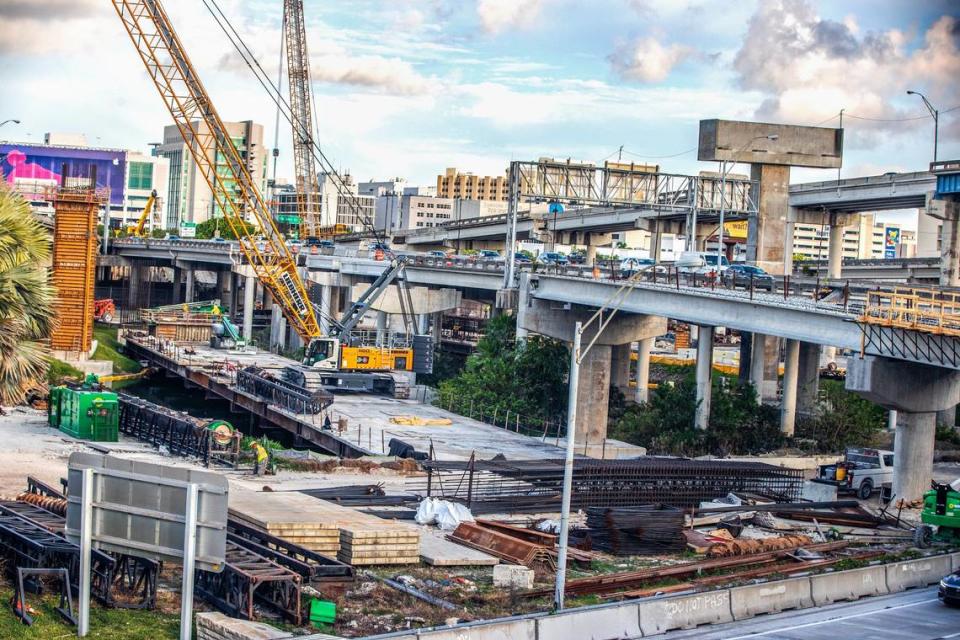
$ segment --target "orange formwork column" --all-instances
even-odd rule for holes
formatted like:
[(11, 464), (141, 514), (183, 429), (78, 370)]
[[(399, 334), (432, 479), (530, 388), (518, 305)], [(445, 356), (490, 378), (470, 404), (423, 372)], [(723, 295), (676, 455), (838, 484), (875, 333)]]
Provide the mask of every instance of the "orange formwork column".
[(106, 191), (88, 187), (58, 187), (51, 190), (49, 199), (54, 203), (55, 213), (53, 256), (53, 283), (57, 291), (57, 309), (58, 325), (51, 337), (51, 347), (54, 351), (73, 352), (80, 358), (89, 353), (92, 344), (95, 276), (97, 245), (96, 227), (98, 208), (107, 198)]

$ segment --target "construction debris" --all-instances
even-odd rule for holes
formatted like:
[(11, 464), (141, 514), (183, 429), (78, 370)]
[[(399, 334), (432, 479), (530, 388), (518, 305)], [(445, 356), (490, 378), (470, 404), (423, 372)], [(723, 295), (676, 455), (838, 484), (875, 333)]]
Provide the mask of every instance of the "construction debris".
[(719, 558), (735, 556), (747, 556), (759, 553), (797, 548), (814, 542), (809, 536), (799, 535), (788, 535), (786, 536), (761, 539), (733, 540), (712, 544), (707, 551), (707, 556), (713, 558)]
[(683, 511), (677, 508), (660, 505), (646, 505), (635, 507), (605, 508), (587, 508), (587, 517), (588, 535), (594, 549), (605, 551), (618, 555), (648, 555), (683, 551), (686, 541), (682, 532), (684, 520)]
[(553, 572), (556, 568), (556, 563), (552, 549), (541, 544), (520, 539), (506, 533), (485, 527), (481, 523), (469, 522), (463, 522), (447, 537), (451, 540), (494, 556), (512, 564), (523, 565), (541, 572)]

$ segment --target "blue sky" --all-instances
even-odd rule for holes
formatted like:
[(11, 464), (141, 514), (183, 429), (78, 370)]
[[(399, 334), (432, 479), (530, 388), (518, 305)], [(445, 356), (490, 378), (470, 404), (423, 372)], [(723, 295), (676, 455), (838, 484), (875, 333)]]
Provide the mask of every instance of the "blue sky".
[[(623, 144), (625, 160), (659, 163), (665, 171), (683, 173), (715, 168), (695, 159), (698, 120), (715, 117), (836, 126), (838, 111), (847, 109), (844, 176), (924, 169), (932, 156), (932, 123), (918, 98), (905, 96), (906, 89), (922, 90), (943, 111), (960, 104), (960, 32), (956, 2), (918, 2), (886, 0), (741, 2), (622, 0), (305, 0), (321, 144), (339, 167), (361, 180), (402, 176), (414, 183), (431, 184), (447, 165), (482, 173), (500, 173), (509, 160), (546, 156), (596, 161), (615, 157)], [(38, 141), (45, 131), (85, 132), (91, 143), (146, 150), (170, 121), (107, 0), (0, 0), (0, 118), (17, 117), (24, 123), (3, 127), (0, 138)], [(166, 0), (164, 4), (224, 119), (252, 119), (267, 126), (267, 142), (272, 145), (274, 112), (265, 94), (231, 55), (229, 45), (198, 0)], [(279, 60), (280, 0), (218, 0), (272, 76)], [(960, 109), (941, 116), (940, 158), (960, 157), (960, 113)], [(280, 176), (291, 175), (290, 130), (280, 127)], [(793, 181), (833, 179), (835, 171), (794, 169)]]

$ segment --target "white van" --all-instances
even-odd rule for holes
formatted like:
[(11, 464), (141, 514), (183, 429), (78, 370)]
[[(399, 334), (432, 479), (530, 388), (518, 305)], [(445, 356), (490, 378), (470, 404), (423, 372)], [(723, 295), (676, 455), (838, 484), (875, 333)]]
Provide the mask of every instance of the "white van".
[(717, 253), (713, 252), (706, 252), (684, 251), (675, 263), (680, 272), (705, 274), (718, 270), (722, 274), (730, 265), (726, 256), (720, 256), (720, 266), (717, 270), (718, 257)]

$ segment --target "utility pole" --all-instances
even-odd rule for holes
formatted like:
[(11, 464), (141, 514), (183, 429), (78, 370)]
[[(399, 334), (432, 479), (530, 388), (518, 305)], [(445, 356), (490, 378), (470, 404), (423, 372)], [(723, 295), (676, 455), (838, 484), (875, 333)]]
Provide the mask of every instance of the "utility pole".
[(914, 91), (908, 90), (906, 95), (915, 95), (919, 96), (930, 113), (934, 121), (934, 139), (933, 162), (936, 163), (938, 158), (938, 128), (939, 112), (929, 101), (924, 94)]
[(582, 323), (577, 321), (574, 330), (569, 376), (566, 443), (558, 556), (555, 590), (555, 610), (563, 610), (564, 602), (569, 530), (569, 520), (571, 496), (575, 439), (575, 427), (577, 415), (577, 397), (580, 365), (581, 361), (581, 339), (583, 331)]

